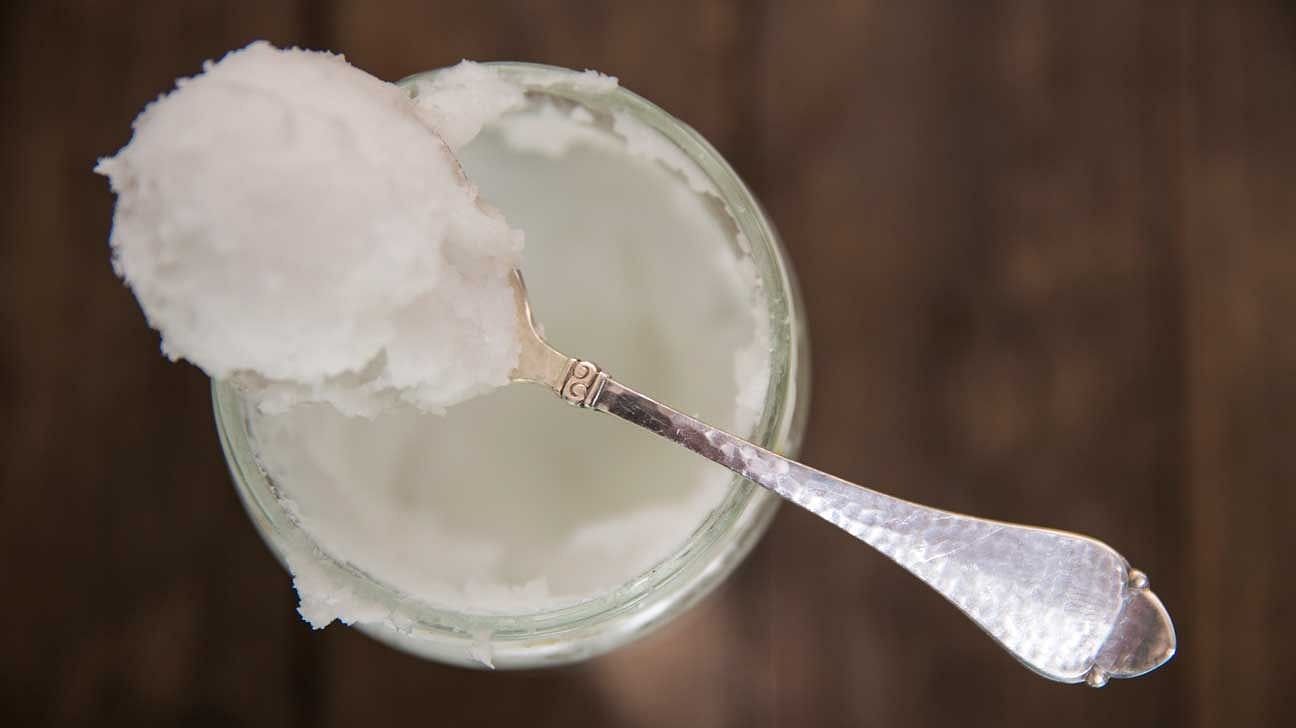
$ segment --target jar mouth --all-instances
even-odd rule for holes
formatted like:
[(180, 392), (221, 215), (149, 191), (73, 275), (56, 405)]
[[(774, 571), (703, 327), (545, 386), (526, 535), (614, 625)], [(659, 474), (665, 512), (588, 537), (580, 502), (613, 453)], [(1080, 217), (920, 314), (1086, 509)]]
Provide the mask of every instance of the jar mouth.
[[(675, 553), (606, 593), (566, 605), (515, 615), (455, 611), (424, 602), (321, 550), (283, 507), (275, 485), (258, 464), (249, 441), (249, 413), (242, 397), (231, 384), (213, 381), (213, 402), (218, 432), (240, 497), (273, 552), (287, 566), (287, 553), (314, 553), (323, 568), (364, 598), (391, 610), (381, 621), (356, 625), (376, 638), (425, 656), (469, 666), (492, 661), (501, 667), (570, 661), (598, 654), (665, 622), (672, 614), (702, 597), (737, 565), (763, 533), (780, 501), (776, 496), (735, 475), (723, 499)], [(697, 132), (639, 96), (620, 87), (591, 93), (584, 73), (534, 63), (487, 63), (505, 78), (533, 91), (601, 111), (623, 113), (661, 134), (702, 170), (749, 247), (769, 319), (770, 363), (765, 398), (751, 440), (773, 451), (794, 454), (799, 447), (805, 414), (805, 344), (798, 290), (779, 239), (754, 197), (724, 159)], [(440, 71), (429, 71), (403, 79), (402, 86), (431, 77)], [(487, 659), (469, 657), (473, 646), (489, 646)]]

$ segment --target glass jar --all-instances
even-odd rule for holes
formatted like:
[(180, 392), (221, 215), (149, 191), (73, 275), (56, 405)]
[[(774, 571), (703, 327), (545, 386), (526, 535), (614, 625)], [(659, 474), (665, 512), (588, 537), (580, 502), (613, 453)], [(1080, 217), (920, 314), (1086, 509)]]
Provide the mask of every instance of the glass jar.
[[(282, 563), (285, 553), (315, 553), (318, 567), (362, 597), (391, 610), (388, 622), (356, 626), (379, 640), (430, 659), (471, 667), (521, 668), (567, 663), (590, 658), (633, 640), (662, 625), (704, 596), (737, 566), (766, 529), (781, 499), (735, 475), (723, 501), (674, 554), (617, 588), (594, 599), (547, 611), (507, 616), (463, 613), (438, 608), (403, 594), (319, 549), (283, 506), (272, 483), (255, 459), (249, 438), (248, 407), (238, 390), (225, 382), (213, 382), (215, 420), (235, 486), (256, 527)], [(547, 95), (585, 106), (596, 113), (625, 113), (656, 131), (699, 166), (717, 190), (746, 241), (765, 294), (771, 343), (768, 388), (752, 441), (774, 451), (794, 456), (800, 447), (808, 408), (808, 345), (797, 284), (779, 238), (758, 202), (719, 153), (694, 130), (632, 92), (619, 88), (605, 93), (590, 93), (574, 82), (578, 72), (536, 64), (500, 63), (491, 65), (535, 94)], [(438, 72), (432, 71), (405, 79), (404, 85)]]

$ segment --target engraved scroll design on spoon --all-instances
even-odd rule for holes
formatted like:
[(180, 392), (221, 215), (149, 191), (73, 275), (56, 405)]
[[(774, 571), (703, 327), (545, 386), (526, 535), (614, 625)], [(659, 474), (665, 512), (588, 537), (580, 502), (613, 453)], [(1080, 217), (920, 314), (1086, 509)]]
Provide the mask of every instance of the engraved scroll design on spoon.
[(580, 407), (589, 407), (599, 394), (608, 377), (592, 362), (573, 359), (569, 364), (567, 374), (561, 387), (559, 396), (567, 402)]

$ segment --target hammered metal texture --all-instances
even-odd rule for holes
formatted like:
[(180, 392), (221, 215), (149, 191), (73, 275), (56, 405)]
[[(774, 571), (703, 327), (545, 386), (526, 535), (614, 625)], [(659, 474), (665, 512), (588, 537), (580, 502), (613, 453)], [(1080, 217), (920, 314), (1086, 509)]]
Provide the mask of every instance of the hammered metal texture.
[[(1002, 523), (921, 506), (867, 489), (782, 457), (691, 418), (609, 379), (593, 406), (671, 439), (804, 507), (882, 552), (947, 598), (1028, 667), (1053, 680), (1101, 685), (1110, 676), (1127, 677), (1151, 670), (1168, 660), (1174, 649), (1173, 628), (1155, 596), (1145, 590), (1147, 578), (1136, 572), (1133, 580), (1126, 560), (1105, 544), (1083, 536), (1053, 530)], [(1135, 594), (1146, 595), (1128, 615), (1121, 616)], [(1121, 635), (1112, 635), (1117, 624), (1127, 628)], [(1152, 601), (1161, 612), (1147, 612)]]

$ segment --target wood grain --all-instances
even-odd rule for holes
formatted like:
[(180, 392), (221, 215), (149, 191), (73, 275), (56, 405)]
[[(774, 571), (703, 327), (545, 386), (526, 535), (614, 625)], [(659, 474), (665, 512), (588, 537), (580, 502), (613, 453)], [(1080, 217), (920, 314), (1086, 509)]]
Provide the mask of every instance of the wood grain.
[(1296, 306), (1296, 203), (1294, 130), (1296, 126), (1296, 10), (1290, 6), (1251, 12), (1224, 4), (1199, 7), (1193, 17), (1187, 87), (1189, 102), (1184, 133), (1183, 249), (1189, 395), (1190, 550), (1185, 576), (1193, 609), (1184, 615), (1184, 629), (1195, 638), (1196, 659), (1182, 667), (1192, 680), (1189, 698), (1202, 725), (1284, 725), (1296, 721), (1290, 648), (1295, 642), (1289, 620), (1296, 595), (1289, 558), (1296, 550), (1293, 518), (1296, 514), (1296, 463), (1290, 451), (1296, 432), (1296, 341), (1291, 334)]
[[(1296, 433), (1296, 285), (1296, 11), (1280, 3), (824, 2), (713, 0), (658, 2), (204, 2), (10, 2), (0, 9), (0, 200), (0, 592), (8, 595), (0, 641), (0, 725), (359, 725), (415, 720), (457, 725), (926, 726), (949, 725), (1293, 725), (1290, 606), (1296, 599), (1284, 560), (1295, 549), (1292, 440)], [(899, 569), (813, 518), (786, 508), (752, 558), (714, 595), (654, 636), (580, 667), (493, 675), (420, 662), (341, 627), (314, 633), (297, 619), (288, 579), (257, 539), (228, 483), (211, 423), (206, 380), (191, 367), (167, 365), (128, 292), (112, 275), (105, 247), (113, 200), (90, 166), (125, 142), (137, 109), (205, 60), (256, 38), (343, 51), (358, 65), (388, 79), (466, 58), (531, 60), (606, 71), (703, 132), (750, 182), (781, 229), (805, 289), (814, 351), (814, 410), (804, 458), (823, 469), (937, 506), (1088, 532), (1110, 542), (1148, 573), (1178, 622), (1182, 654), (1158, 674), (1098, 691), (1048, 684), (1029, 674)]]

